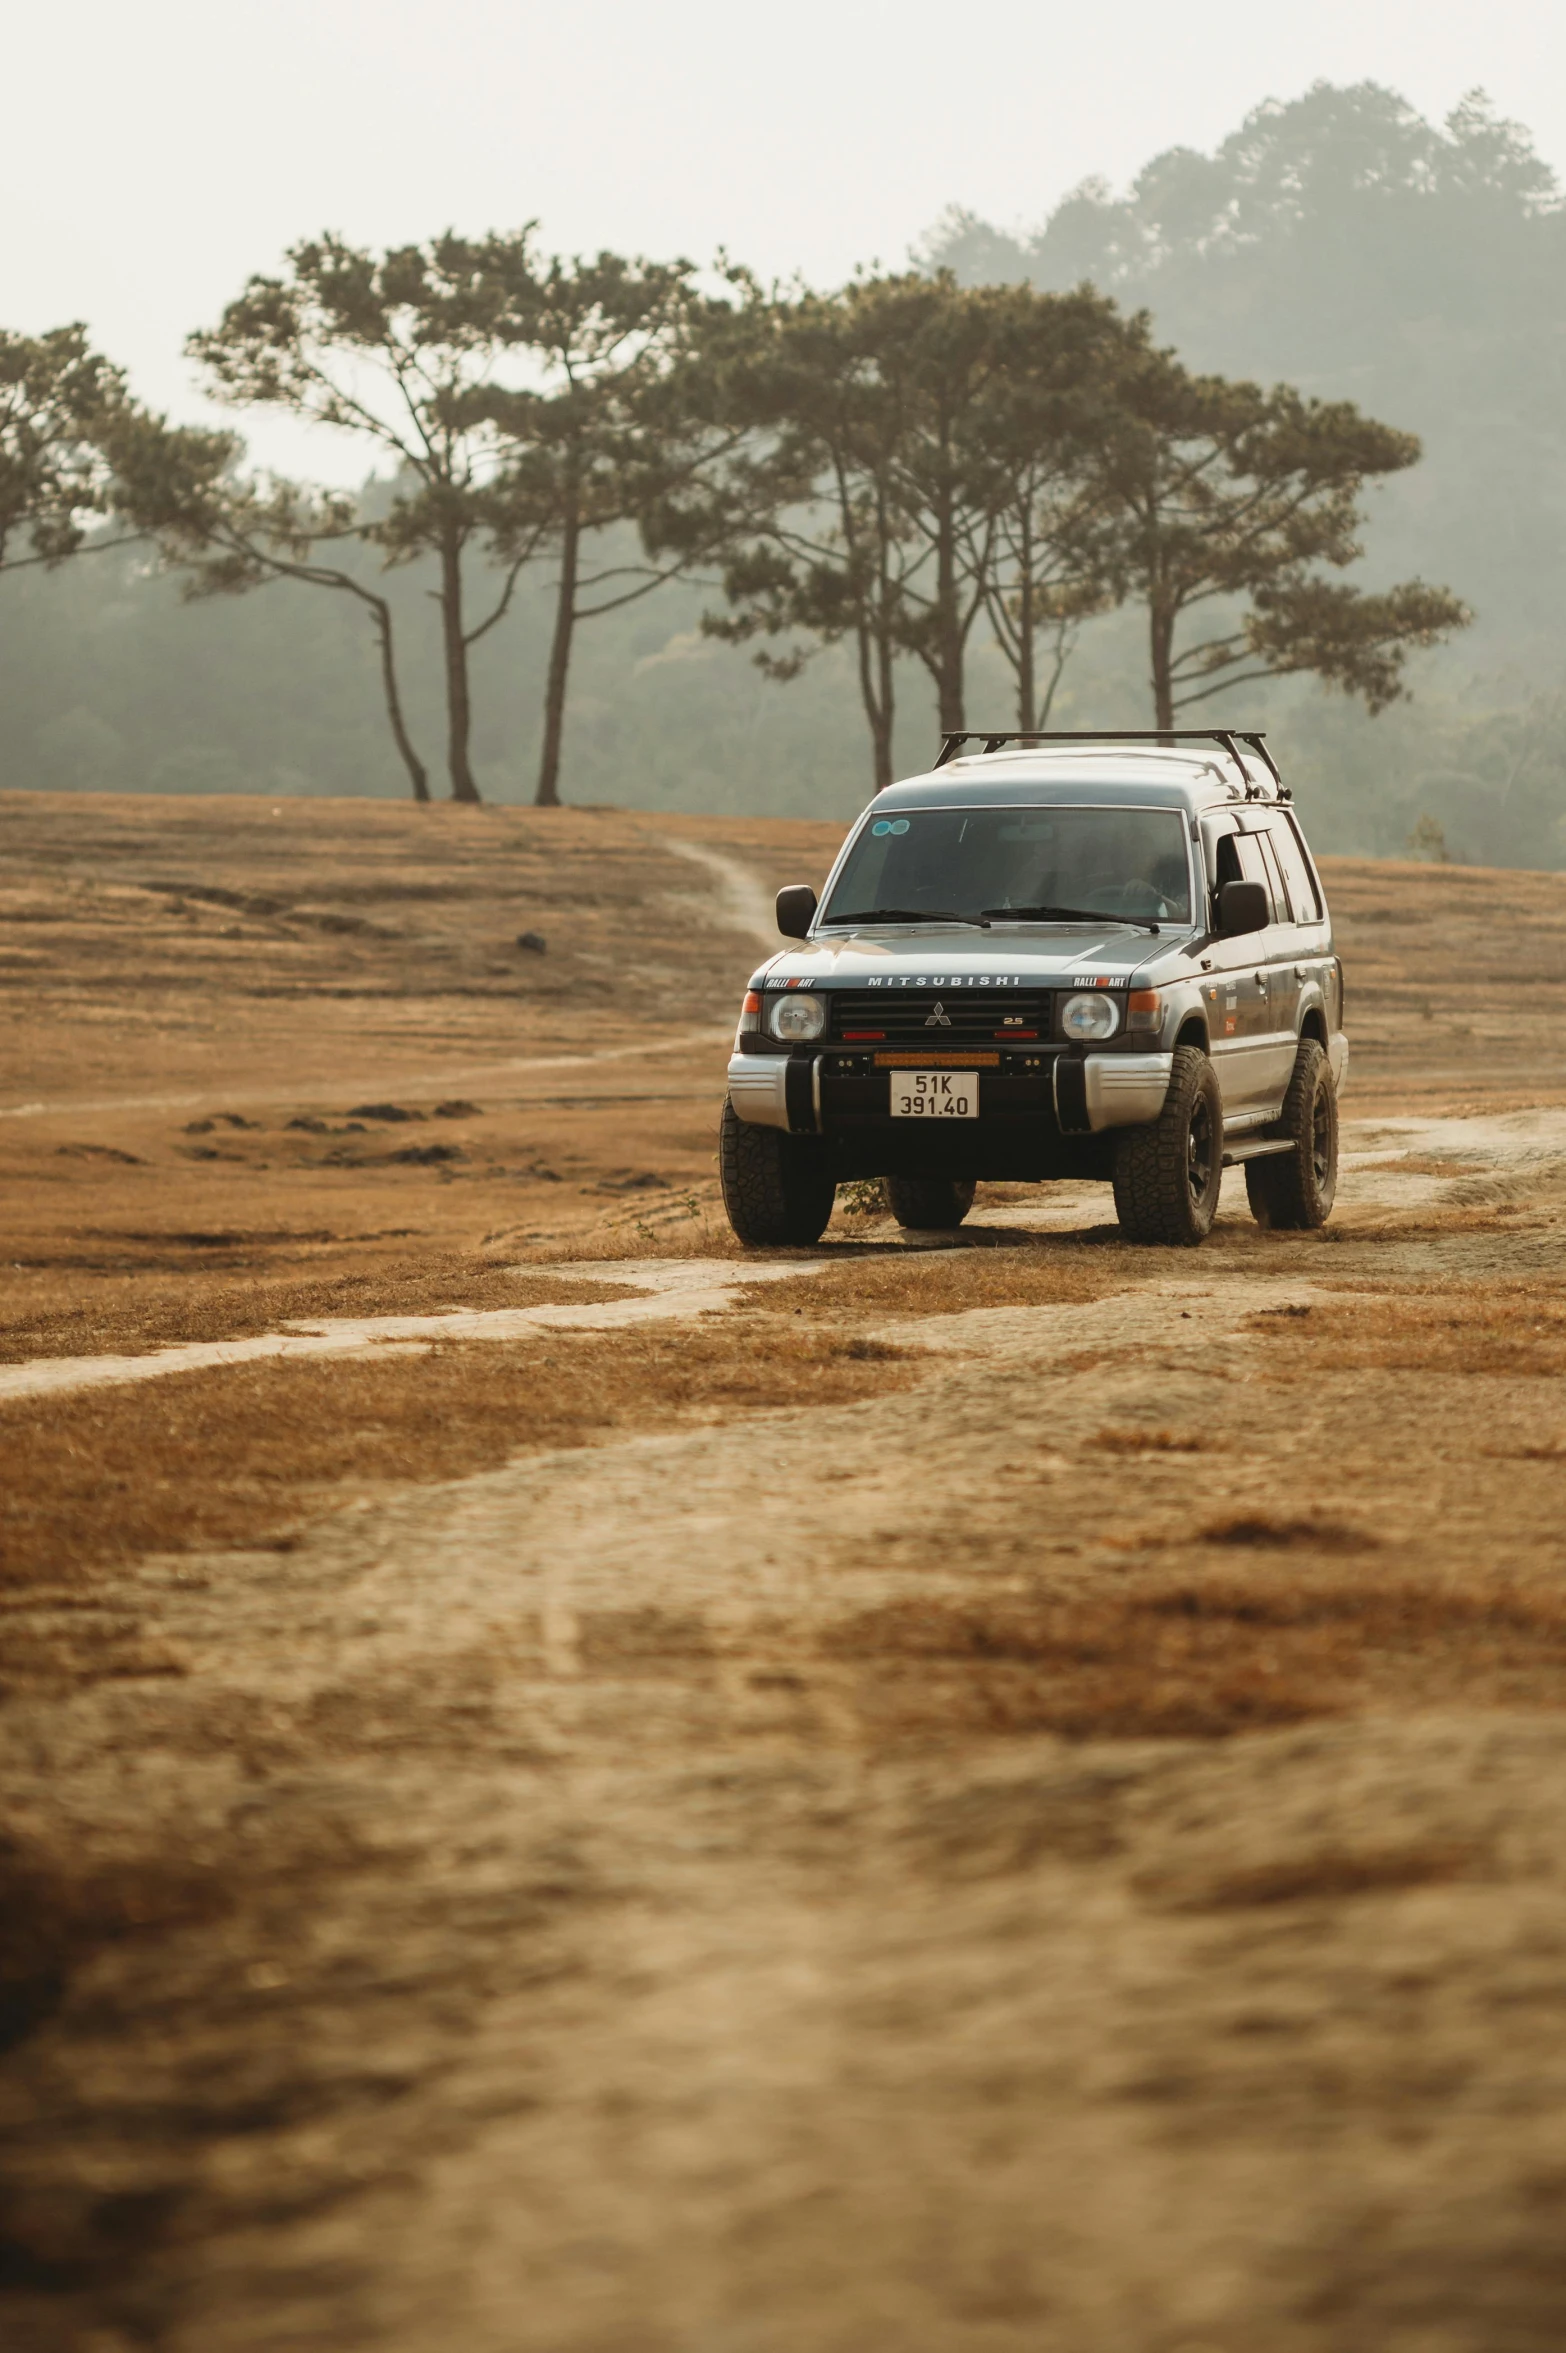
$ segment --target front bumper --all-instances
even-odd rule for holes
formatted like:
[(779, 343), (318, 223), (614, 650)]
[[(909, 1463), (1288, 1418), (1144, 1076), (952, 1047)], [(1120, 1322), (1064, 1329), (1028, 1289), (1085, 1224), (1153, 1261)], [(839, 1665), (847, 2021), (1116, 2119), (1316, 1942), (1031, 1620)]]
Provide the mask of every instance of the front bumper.
[(1085, 1104), (1089, 1128), (1096, 1133), (1109, 1128), (1150, 1123), (1158, 1117), (1169, 1089), (1173, 1058), (1172, 1053), (1119, 1054), (1089, 1054), (1083, 1058)]
[[(1161, 1110), (1170, 1082), (1173, 1055), (1119, 1053), (1055, 1059), (1052, 1083), (1042, 1072), (1050, 1110), (1062, 1128), (1079, 1130), (1084, 1116), (1087, 1132), (1152, 1122)], [(803, 1134), (831, 1131), (833, 1082), (829, 1074), (824, 1118), (822, 1074), (823, 1056), (746, 1055), (736, 1052), (729, 1061), (729, 1097), (737, 1116), (745, 1122)], [(1063, 1068), (1081, 1074), (1069, 1091), (1074, 1100), (1069, 1111), (1058, 1084)], [(983, 1122), (983, 1084), (981, 1075), (981, 1126)]]
[(790, 1126), (787, 1079), (791, 1058), (781, 1055), (746, 1055), (736, 1052), (731, 1056), (728, 1072), (728, 1097), (738, 1118), (748, 1123), (788, 1130)]

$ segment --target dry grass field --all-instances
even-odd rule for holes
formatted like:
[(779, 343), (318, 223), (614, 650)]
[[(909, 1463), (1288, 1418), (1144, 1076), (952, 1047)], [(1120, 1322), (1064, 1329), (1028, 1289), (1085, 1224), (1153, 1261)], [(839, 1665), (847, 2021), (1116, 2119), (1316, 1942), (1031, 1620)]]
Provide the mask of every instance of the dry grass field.
[(1340, 1212), (1322, 1236), (1261, 1234), (1236, 1189), (1201, 1254), (1124, 1249), (1095, 1188), (989, 1187), (956, 1243), (927, 1248), (876, 1216), (840, 1214), (817, 1251), (743, 1260), (721, 1221), (712, 1151), (728, 1032), (779, 881), (820, 878), (831, 828), (628, 815), (0, 795), (0, 2086), (0, 2343), (46, 2353), (1276, 2353), (1551, 2353), (1566, 2334), (1566, 1917), (1558, 1825), (1566, 1792), (1566, 1073), (1554, 1044), (1566, 974), (1566, 878), (1329, 861), (1354, 1053)]

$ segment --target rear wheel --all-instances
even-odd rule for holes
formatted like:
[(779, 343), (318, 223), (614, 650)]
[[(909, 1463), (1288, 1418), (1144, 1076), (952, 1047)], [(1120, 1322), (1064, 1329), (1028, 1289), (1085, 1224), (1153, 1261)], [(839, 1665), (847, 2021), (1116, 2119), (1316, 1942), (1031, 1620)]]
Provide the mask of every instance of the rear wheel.
[(1316, 1039), (1301, 1041), (1278, 1127), (1290, 1138), (1291, 1150), (1246, 1162), (1247, 1193), (1253, 1213), (1261, 1227), (1282, 1230), (1301, 1230), (1321, 1227), (1330, 1215), (1334, 1200), (1338, 1157), (1338, 1123), (1336, 1093), (1327, 1056)]
[(952, 1230), (961, 1225), (972, 1205), (976, 1188), (974, 1179), (885, 1177), (882, 1184), (889, 1211), (903, 1228), (916, 1230)]
[(819, 1143), (813, 1138), (789, 1135), (778, 1129), (741, 1121), (730, 1102), (725, 1102), (720, 1127), (720, 1176), (725, 1207), (734, 1235), (748, 1247), (810, 1246), (819, 1239), (831, 1217), (836, 1187)]
[(1112, 1183), (1118, 1220), (1126, 1238), (1136, 1243), (1195, 1246), (1208, 1235), (1216, 1212), (1222, 1178), (1222, 1104), (1216, 1076), (1207, 1055), (1193, 1046), (1175, 1049), (1169, 1088), (1158, 1120), (1147, 1126), (1125, 1130), (1117, 1139)]

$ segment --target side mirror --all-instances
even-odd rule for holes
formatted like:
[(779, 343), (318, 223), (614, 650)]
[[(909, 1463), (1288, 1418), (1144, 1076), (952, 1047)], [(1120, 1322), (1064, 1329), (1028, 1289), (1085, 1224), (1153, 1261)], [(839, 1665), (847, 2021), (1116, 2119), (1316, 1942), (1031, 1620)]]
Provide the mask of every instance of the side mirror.
[(803, 939), (807, 937), (819, 903), (815, 891), (808, 885), (786, 886), (778, 892), (776, 902), (776, 923), (779, 933), (788, 938)]
[(1271, 920), (1271, 910), (1264, 884), (1248, 880), (1230, 880), (1221, 885), (1218, 892), (1218, 934), (1226, 938), (1248, 934), (1265, 929)]

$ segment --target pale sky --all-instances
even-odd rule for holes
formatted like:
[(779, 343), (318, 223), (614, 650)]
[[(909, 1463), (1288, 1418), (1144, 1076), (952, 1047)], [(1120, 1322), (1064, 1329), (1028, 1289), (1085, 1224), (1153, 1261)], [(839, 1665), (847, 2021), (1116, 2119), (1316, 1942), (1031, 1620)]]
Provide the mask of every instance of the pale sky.
[[(7, 26), (8, 103), (0, 186), (9, 233), (0, 262), (0, 325), (31, 331), (81, 316), (148, 402), (191, 420), (204, 413), (181, 341), (296, 239), (329, 227), (372, 245), (539, 220), (547, 246), (568, 252), (601, 246), (706, 260), (720, 243), (768, 276), (794, 271), (831, 284), (860, 262), (903, 263), (910, 244), (954, 200), (1003, 225), (1032, 224), (1089, 173), (1122, 183), (1165, 146), (1213, 147), (1263, 97), (1295, 97), (1315, 79), (1384, 81), (1436, 118), (1476, 84), (1532, 130), (1542, 153), (1566, 179), (1566, 17), (1557, 0), (1323, 0), (1287, 10), (1216, 0), (1196, 9), (1114, 0), (1073, 8), (998, 0), (980, 11), (924, 0), (809, 0), (767, 11), (702, 0), (520, 0), (97, 0), (78, 0), (68, 13), (18, 9)], [(359, 457), (316, 441), (311, 458), (245, 428), (260, 452), (327, 478), (357, 478)]]

